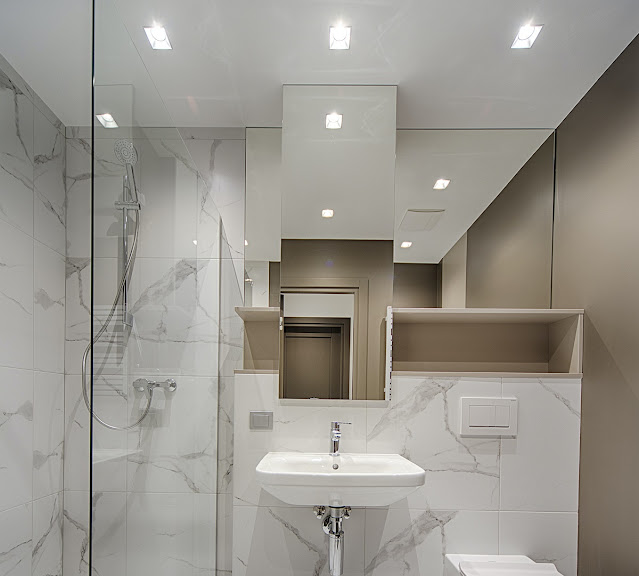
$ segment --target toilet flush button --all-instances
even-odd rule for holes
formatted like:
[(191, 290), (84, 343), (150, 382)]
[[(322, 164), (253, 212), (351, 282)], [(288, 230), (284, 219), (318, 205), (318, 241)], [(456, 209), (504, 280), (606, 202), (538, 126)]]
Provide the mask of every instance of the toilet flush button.
[(460, 399), (461, 425), (461, 436), (491, 436), (495, 437), (504, 436), (515, 436), (517, 432), (517, 413), (518, 404), (517, 398), (469, 397), (465, 397)]
[(487, 427), (495, 425), (495, 406), (479, 405), (475, 405), (471, 404), (469, 407), (469, 425), (472, 427)]
[(495, 406), (495, 420), (494, 425), (497, 427), (506, 427), (506, 428), (510, 426), (510, 407), (503, 405)]

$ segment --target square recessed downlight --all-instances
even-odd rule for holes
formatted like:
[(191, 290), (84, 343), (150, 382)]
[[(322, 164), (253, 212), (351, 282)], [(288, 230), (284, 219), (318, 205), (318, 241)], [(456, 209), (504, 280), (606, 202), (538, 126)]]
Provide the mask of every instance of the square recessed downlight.
[(544, 25), (533, 25), (529, 24), (521, 27), (511, 47), (514, 49), (527, 49), (532, 47), (540, 32), (543, 26)]
[(168, 38), (165, 28), (161, 26), (155, 26), (151, 27), (144, 27), (145, 32), (150, 43), (152, 48), (155, 50), (171, 50), (172, 48), (171, 44)]
[(331, 209), (323, 209), (322, 212), (322, 217), (325, 218), (332, 218), (334, 215), (334, 211)]
[(405, 241), (400, 244), (401, 248), (409, 248), (412, 246), (412, 242), (410, 241)]
[(118, 128), (118, 125), (110, 113), (97, 114), (96, 117), (102, 125), (106, 128)]
[(341, 129), (342, 125), (342, 115), (337, 113), (326, 114), (326, 129)]
[(331, 26), (329, 32), (329, 48), (332, 50), (346, 50), (350, 48), (351, 30), (350, 26), (346, 27), (346, 26), (339, 25), (337, 26)]
[(442, 190), (447, 188), (451, 181), (452, 180), (446, 179), (438, 179), (435, 183), (433, 187), (433, 189), (438, 190)]

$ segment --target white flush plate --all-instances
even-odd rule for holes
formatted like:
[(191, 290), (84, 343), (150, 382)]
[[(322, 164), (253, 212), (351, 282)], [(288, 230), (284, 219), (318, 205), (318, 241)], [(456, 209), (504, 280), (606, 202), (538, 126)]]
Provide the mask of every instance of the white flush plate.
[(517, 422), (518, 400), (514, 398), (468, 397), (462, 397), (460, 401), (461, 419), (461, 436), (507, 436), (511, 437), (517, 435)]

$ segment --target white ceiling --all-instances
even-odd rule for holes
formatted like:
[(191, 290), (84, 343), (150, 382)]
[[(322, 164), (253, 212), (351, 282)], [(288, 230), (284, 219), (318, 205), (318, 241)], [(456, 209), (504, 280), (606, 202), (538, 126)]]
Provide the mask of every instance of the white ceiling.
[[(455, 0), (419, 1), (397, 0), (358, 1), (324, 0), (97, 0), (99, 13), (97, 83), (134, 84), (138, 106), (135, 120), (143, 124), (190, 126), (280, 126), (282, 118), (282, 84), (398, 84), (398, 128), (555, 128), (639, 30), (639, 2), (635, 0)], [(86, 125), (90, 121), (91, 17), (89, 0), (28, 1), (4, 3), (0, 20), (0, 50), (66, 125)], [(509, 49), (519, 25), (529, 21), (545, 25), (532, 51)], [(328, 26), (340, 20), (352, 26), (352, 48), (348, 51), (328, 51)], [(166, 25), (174, 51), (152, 51), (141, 28), (154, 22)]]
[[(123, 122), (146, 126), (282, 127), (282, 86), (286, 84), (349, 85), (397, 85), (397, 127), (401, 129), (555, 128), (639, 31), (639, 0), (419, 0), (97, 0), (96, 108), (122, 109)], [(444, 216), (432, 232), (396, 233), (396, 240), (408, 239), (414, 243), (410, 250), (395, 249), (397, 262), (438, 262), (545, 139), (547, 131), (399, 132), (395, 184), (396, 231), (407, 208), (447, 208)], [(0, 51), (67, 126), (89, 125), (91, 120), (91, 0), (28, 0), (3, 4), (0, 20)], [(510, 46), (519, 26), (528, 22), (545, 25), (532, 50), (511, 50)], [(352, 43), (349, 51), (328, 50), (328, 28), (339, 21), (352, 26)], [(174, 51), (152, 51), (142, 28), (155, 23), (166, 26)], [(446, 192), (433, 192), (431, 181), (442, 176), (454, 181)], [(336, 219), (331, 223), (336, 237), (347, 237)], [(270, 150), (262, 160), (278, 156)], [(361, 205), (365, 197), (348, 199)]]

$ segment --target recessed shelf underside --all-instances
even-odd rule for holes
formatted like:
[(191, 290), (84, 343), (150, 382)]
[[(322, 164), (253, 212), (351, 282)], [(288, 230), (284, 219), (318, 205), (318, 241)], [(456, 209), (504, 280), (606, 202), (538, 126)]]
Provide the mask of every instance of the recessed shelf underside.
[(245, 321), (258, 322), (278, 322), (280, 315), (280, 309), (277, 307), (236, 307), (235, 310), (238, 315)]
[(436, 308), (393, 308), (393, 320), (394, 324), (416, 323), (421, 324), (425, 323), (460, 324), (551, 324), (563, 320), (583, 315), (584, 311), (579, 309), (572, 310), (568, 309), (458, 309)]

